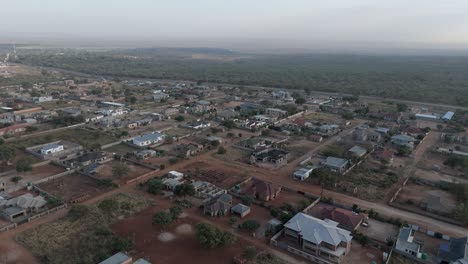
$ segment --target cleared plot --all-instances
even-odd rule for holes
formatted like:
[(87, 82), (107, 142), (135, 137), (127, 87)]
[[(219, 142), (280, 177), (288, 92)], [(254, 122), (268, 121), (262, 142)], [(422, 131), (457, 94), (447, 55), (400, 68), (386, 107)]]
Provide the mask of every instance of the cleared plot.
[(67, 129), (55, 132), (37, 136), (19, 140), (14, 142), (6, 143), (18, 149), (23, 149), (29, 147), (59, 140), (67, 140), (81, 145), (85, 148), (92, 148), (97, 146), (98, 144), (101, 145), (109, 144), (118, 140), (117, 138), (109, 134), (99, 131), (89, 130), (77, 128), (72, 129)]
[(13, 176), (6, 176), (1, 178), (4, 179), (7, 189), (13, 188), (16, 186), (24, 186), (29, 183), (51, 176), (58, 174), (65, 171), (65, 169), (61, 167), (51, 164), (47, 164), (45, 165), (40, 166), (36, 167), (33, 167), (33, 170), (28, 172), (23, 172), (17, 173), (17, 176), (21, 177), (21, 180), (16, 184), (14, 183), (9, 179)]
[(193, 130), (186, 128), (178, 127), (176, 128), (172, 128), (168, 130), (164, 131), (165, 134), (169, 136), (178, 137), (184, 136), (189, 134), (195, 132), (195, 130)]
[[(439, 189), (428, 187), (430, 186), (412, 184), (408, 183), (401, 191), (397, 197), (396, 202), (404, 206), (413, 210), (423, 210), (426, 206), (425, 203), (428, 203), (427, 208), (433, 208), (428, 210), (435, 213), (445, 215), (450, 214), (456, 206), (457, 202), (455, 196), (445, 191)], [(431, 196), (437, 199), (430, 199)]]
[(443, 173), (432, 170), (420, 169), (416, 169), (415, 174), (414, 172), (413, 177), (417, 177), (421, 179), (431, 181), (436, 183), (442, 181), (456, 183), (461, 183), (468, 184), (468, 180), (464, 178), (456, 177), (451, 176)]
[(105, 186), (98, 181), (87, 176), (79, 174), (70, 174), (63, 177), (39, 184), (38, 187), (65, 202), (69, 202), (77, 199), (81, 200), (81, 199), (85, 200), (89, 199), (109, 190), (111, 189)]
[[(114, 235), (109, 226), (118, 221), (146, 208), (149, 204), (148, 200), (139, 195), (131, 194), (117, 194), (95, 205), (88, 206), (78, 205), (78, 207), (72, 208), (67, 216), (53, 222), (47, 223), (28, 230), (18, 235), (17, 240), (31, 250), (41, 263), (98, 263), (110, 256), (120, 251), (128, 251), (131, 239), (126, 237), (121, 239)], [(105, 206), (99, 206), (106, 200)]]
[(189, 174), (192, 179), (203, 181), (207, 181), (212, 183), (219, 187), (226, 188), (230, 188), (234, 185), (244, 180), (249, 176), (247, 170), (245, 171), (236, 170), (225, 166), (221, 163), (204, 161), (195, 161), (184, 166), (180, 171)]
[(359, 198), (372, 201), (378, 201), (382, 200), (390, 189), (399, 179), (398, 173), (394, 171), (386, 169), (374, 168), (370, 166), (369, 162), (364, 162), (361, 166), (355, 167), (352, 171), (345, 175), (337, 175), (338, 183), (337, 188), (340, 192), (351, 193)]
[(131, 153), (138, 150), (137, 148), (134, 148), (126, 144), (121, 143), (121, 144), (116, 145), (109, 148), (105, 149), (106, 151), (111, 153), (115, 153), (119, 155), (124, 155), (128, 153)]
[(128, 168), (128, 172), (120, 177), (114, 175), (113, 171), (113, 167), (117, 165), (122, 162), (113, 160), (115, 161), (105, 163), (94, 176), (95, 177), (101, 180), (105, 180), (109, 179), (115, 182), (120, 183), (125, 182), (152, 171), (151, 169), (132, 163), (128, 162), (123, 162)]

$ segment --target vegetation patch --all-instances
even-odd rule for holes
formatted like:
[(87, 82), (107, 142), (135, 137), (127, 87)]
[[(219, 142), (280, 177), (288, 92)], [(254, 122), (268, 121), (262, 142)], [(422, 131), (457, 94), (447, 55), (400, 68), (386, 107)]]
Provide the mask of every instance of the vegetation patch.
[(149, 206), (149, 201), (140, 196), (127, 194), (117, 194), (94, 205), (89, 206), (81, 205), (73, 205), (67, 216), (56, 221), (36, 227), (19, 234), (18, 241), (28, 247), (41, 263), (97, 263), (117, 252), (131, 249), (133, 242), (130, 238), (119, 238), (110, 230), (110, 225), (124, 218), (134, 214)]

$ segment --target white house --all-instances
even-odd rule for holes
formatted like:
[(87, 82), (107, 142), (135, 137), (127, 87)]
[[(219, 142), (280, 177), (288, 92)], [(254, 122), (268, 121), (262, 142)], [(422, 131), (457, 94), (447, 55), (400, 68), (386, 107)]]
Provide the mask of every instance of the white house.
[(411, 227), (402, 227), (399, 232), (398, 238), (396, 242), (395, 249), (396, 250), (400, 252), (412, 255), (412, 256), (420, 258), (421, 257), (421, 253), (422, 245), (414, 241), (413, 231)]
[(152, 132), (152, 133), (139, 136), (135, 137), (131, 139), (132, 143), (138, 146), (143, 147), (155, 144), (160, 142), (164, 139), (164, 135), (158, 132)]
[(293, 173), (293, 178), (298, 180), (303, 181), (308, 178), (313, 171), (313, 170), (317, 168), (314, 166), (315, 167), (307, 168), (301, 168), (297, 170)]
[(64, 146), (63, 145), (55, 144), (49, 144), (51, 145), (47, 145), (41, 148), (40, 151), (41, 154), (46, 155), (56, 153), (64, 150)]

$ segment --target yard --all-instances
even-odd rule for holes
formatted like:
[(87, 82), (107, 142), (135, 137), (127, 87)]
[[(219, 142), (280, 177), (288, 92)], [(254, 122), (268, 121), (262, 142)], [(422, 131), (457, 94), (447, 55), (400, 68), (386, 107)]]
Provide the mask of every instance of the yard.
[(114, 175), (113, 171), (113, 167), (122, 162), (115, 160), (111, 162), (104, 163), (96, 174), (92, 176), (98, 179), (103, 180), (110, 179), (114, 182), (119, 183), (124, 183), (129, 180), (136, 178), (152, 171), (151, 169), (129, 162), (123, 162), (128, 167), (128, 172), (124, 175), (120, 177)]
[[(8, 175), (3, 177), (2, 178), (6, 184), (7, 190), (13, 188), (17, 186), (25, 186), (29, 183), (40, 180), (44, 178), (58, 174), (65, 171), (65, 169), (61, 167), (51, 164), (47, 164), (37, 167), (33, 167), (33, 170), (28, 172), (23, 172), (13, 173), (12, 175)], [(16, 175), (22, 178), (20, 180), (18, 183), (14, 183), (10, 180), (13, 175)]]
[(140, 149), (135, 148), (123, 143), (116, 145), (105, 149), (105, 151), (123, 156), (128, 153), (132, 153), (139, 150)]
[(77, 173), (68, 175), (46, 182), (39, 184), (38, 187), (65, 202), (69, 202), (77, 199), (82, 200), (86, 200), (96, 196), (102, 193), (110, 190), (110, 187), (106, 187), (98, 181), (87, 176), (86, 176)]

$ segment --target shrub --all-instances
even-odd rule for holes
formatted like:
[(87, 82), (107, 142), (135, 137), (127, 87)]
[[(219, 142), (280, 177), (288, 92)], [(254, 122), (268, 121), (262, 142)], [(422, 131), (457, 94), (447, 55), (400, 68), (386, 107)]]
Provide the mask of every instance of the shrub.
[(260, 227), (260, 223), (256, 220), (248, 220), (246, 221), (240, 225), (240, 228), (248, 232), (254, 232)]

